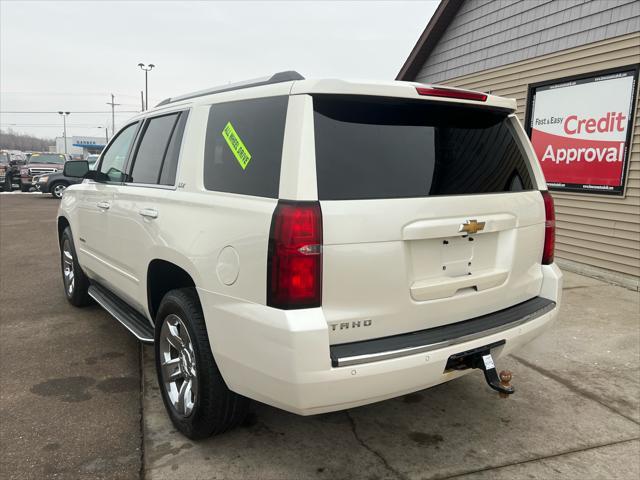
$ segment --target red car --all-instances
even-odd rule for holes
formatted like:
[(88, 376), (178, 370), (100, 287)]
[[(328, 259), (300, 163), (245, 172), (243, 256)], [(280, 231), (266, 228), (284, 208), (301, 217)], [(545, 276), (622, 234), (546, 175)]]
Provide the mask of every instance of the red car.
[(26, 164), (20, 170), (20, 187), (22, 192), (28, 192), (34, 186), (34, 178), (41, 175), (63, 171), (65, 161), (69, 158), (65, 154), (49, 153), (33, 153)]

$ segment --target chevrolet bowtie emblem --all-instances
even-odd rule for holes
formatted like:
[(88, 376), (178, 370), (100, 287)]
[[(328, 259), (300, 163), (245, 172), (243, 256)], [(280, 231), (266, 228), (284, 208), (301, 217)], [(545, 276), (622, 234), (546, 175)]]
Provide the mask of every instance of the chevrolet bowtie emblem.
[(459, 232), (464, 232), (468, 234), (474, 234), (484, 229), (485, 225), (485, 222), (478, 222), (474, 218), (473, 220), (469, 220), (463, 224), (460, 225)]

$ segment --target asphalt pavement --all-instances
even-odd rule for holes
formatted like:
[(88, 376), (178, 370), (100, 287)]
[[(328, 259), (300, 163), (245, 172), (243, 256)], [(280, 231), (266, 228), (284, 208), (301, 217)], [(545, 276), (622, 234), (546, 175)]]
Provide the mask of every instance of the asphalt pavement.
[(347, 411), (302, 418), (256, 402), (245, 426), (206, 441), (192, 442), (175, 431), (167, 417), (159, 395), (150, 347), (142, 347), (97, 305), (78, 310), (67, 303), (62, 292), (55, 229), (57, 201), (42, 195), (0, 194), (0, 477), (10, 479), (78, 478), (97, 479), (314, 479), (530, 479), (635, 479), (640, 477), (640, 293), (566, 272), (563, 305), (558, 322), (548, 332), (512, 356), (499, 360), (497, 367), (512, 369), (517, 394), (502, 400), (486, 386), (479, 371), (428, 390)]
[(262, 404), (254, 404), (253, 415), (243, 428), (200, 442), (191, 442), (174, 430), (164, 410), (156, 381), (151, 347), (144, 348), (144, 470), (146, 480), (195, 479), (247, 479), (264, 480), (301, 479), (406, 480), (429, 479), (501, 480), (524, 479), (627, 480), (640, 478), (640, 300), (638, 292), (565, 272), (564, 300), (559, 319), (552, 328), (520, 351), (497, 362), (497, 368), (513, 370), (516, 393), (504, 400), (487, 387), (479, 370), (440, 386), (394, 399), (345, 411), (303, 418)]
[(78, 309), (67, 303), (62, 288), (56, 232), (56, 214), (59, 201), (40, 194), (0, 194), (0, 448), (0, 477), (4, 479), (133, 479), (139, 477), (141, 461), (140, 346), (117, 322), (96, 305)]

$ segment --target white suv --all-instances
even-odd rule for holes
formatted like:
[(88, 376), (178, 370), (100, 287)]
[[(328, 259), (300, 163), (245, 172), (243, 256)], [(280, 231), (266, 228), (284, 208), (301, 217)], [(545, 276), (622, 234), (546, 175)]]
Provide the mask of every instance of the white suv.
[(553, 204), (531, 145), (514, 113), (516, 101), (476, 92), (407, 82), (359, 83), (337, 80), (306, 80), (295, 72), (284, 72), (262, 80), (171, 98), (130, 121), (108, 144), (94, 172), (83, 162), (67, 162), (64, 174), (85, 177), (84, 182), (66, 189), (57, 220), (65, 292), (72, 305), (82, 306), (94, 299), (143, 342), (154, 342), (157, 371), (165, 406), (176, 427), (190, 438), (201, 438), (226, 430), (243, 420), (251, 398), (302, 415), (340, 410), (409, 393), (457, 378), (475, 367), (482, 370), (490, 386), (506, 395), (514, 389), (498, 380), (493, 360), (536, 338), (555, 318), (559, 308), (562, 274), (553, 262), (555, 222)]

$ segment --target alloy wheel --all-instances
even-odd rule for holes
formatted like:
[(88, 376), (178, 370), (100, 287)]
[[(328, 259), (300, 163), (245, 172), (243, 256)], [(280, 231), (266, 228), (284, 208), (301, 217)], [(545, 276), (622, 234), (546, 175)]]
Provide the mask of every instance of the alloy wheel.
[(198, 388), (198, 381), (195, 354), (192, 342), (184, 322), (174, 313), (166, 317), (161, 329), (159, 341), (160, 366), (162, 380), (167, 396), (175, 411), (183, 417), (188, 417), (193, 411), (195, 404)]
[(53, 190), (53, 194), (56, 198), (61, 199), (63, 194), (67, 187), (63, 184), (56, 184)]

